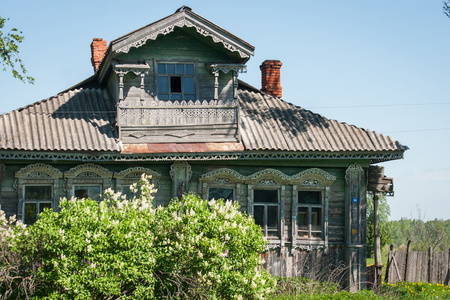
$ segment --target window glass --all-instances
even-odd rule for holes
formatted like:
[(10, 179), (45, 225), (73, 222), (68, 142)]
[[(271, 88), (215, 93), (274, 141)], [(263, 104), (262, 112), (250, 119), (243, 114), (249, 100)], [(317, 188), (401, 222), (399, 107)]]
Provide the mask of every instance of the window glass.
[(122, 189), (122, 195), (126, 195), (127, 200), (128, 199), (132, 199), (136, 194), (136, 197), (139, 197), (140, 195), (140, 186), (138, 185), (137, 187), (138, 189), (136, 193), (137, 194), (132, 193), (129, 186), (123, 186)]
[(278, 190), (254, 190), (254, 202), (263, 202), (274, 203), (278, 203)]
[(254, 207), (254, 215), (255, 223), (263, 228), (265, 227), (265, 221), (264, 223), (265, 218), (264, 209), (265, 208), (264, 206), (256, 205)]
[(194, 64), (170, 63), (157, 63), (157, 87), (158, 99), (163, 100), (195, 100)]
[(268, 235), (271, 236), (277, 236), (278, 234), (278, 206), (267, 206), (267, 223)]
[(308, 216), (308, 208), (306, 207), (300, 207), (298, 208), (297, 223), (299, 232), (299, 236), (308, 237), (308, 223), (309, 225)]
[(25, 203), (24, 209), (25, 207), (24, 216), (24, 223), (28, 225), (34, 224), (37, 220), (37, 203)]
[(100, 201), (101, 199), (101, 190), (100, 186), (83, 186), (79, 185), (74, 187), (74, 196), (78, 198), (90, 198), (93, 200)]
[(231, 188), (209, 188), (208, 191), (208, 200), (215, 199), (217, 200), (218, 199), (233, 200), (233, 189)]
[(48, 200), (52, 199), (51, 193), (52, 189), (51, 186), (26, 186), (25, 189), (25, 200)]
[(301, 204), (321, 204), (321, 193), (317, 191), (299, 191), (298, 194), (298, 203)]
[(158, 76), (158, 89), (160, 93), (168, 93), (169, 91), (168, 77), (164, 76)]
[(311, 230), (314, 231), (319, 231), (319, 233), (322, 229), (322, 208), (316, 207), (312, 207), (311, 210), (311, 226), (312, 226)]

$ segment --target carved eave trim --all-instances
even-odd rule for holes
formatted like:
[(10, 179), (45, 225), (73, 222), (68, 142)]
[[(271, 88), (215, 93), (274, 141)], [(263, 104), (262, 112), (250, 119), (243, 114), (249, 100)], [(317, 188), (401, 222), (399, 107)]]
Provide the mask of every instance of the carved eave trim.
[(246, 177), (245, 183), (250, 184), (257, 184), (264, 180), (271, 180), (278, 184), (295, 184), (309, 186), (313, 181), (315, 186), (331, 186), (336, 179), (336, 177), (320, 169), (316, 168), (311, 168), (291, 176), (287, 175), (280, 171), (275, 169), (266, 169), (255, 173)]
[[(151, 175), (153, 179), (157, 179), (161, 178), (161, 174), (151, 169), (142, 167), (132, 167), (134, 168), (129, 168), (122, 171), (114, 174), (114, 178), (119, 179), (131, 179), (130, 174), (138, 173), (141, 174)], [(134, 177), (132, 178), (136, 178), (138, 177)]]
[(138, 48), (144, 45), (149, 40), (156, 40), (159, 35), (166, 35), (172, 33), (176, 27), (184, 27), (195, 28), (197, 33), (205, 37), (211, 37), (214, 43), (222, 43), (224, 48), (232, 52), (237, 52), (241, 58), (246, 58), (247, 60), (254, 51), (254, 47), (221, 28), (209, 21), (190, 11), (184, 10), (135, 31), (112, 42), (114, 53), (128, 53), (131, 48)]
[(150, 66), (146, 63), (140, 64), (130, 64), (132, 63), (126, 64), (121, 64), (113, 63), (113, 71), (117, 74), (121, 75), (125, 75), (130, 72), (134, 73), (136, 75), (140, 75), (141, 73), (146, 72), (150, 70)]
[(64, 177), (69, 179), (78, 178), (83, 178), (79, 175), (86, 172), (91, 172), (97, 175), (101, 178), (106, 179), (112, 178), (112, 172), (103, 167), (93, 164), (88, 163), (88, 164), (79, 165), (73, 168), (66, 172), (65, 171)]
[(229, 73), (231, 71), (238, 73), (246, 73), (247, 71), (247, 66), (244, 64), (209, 64), (208, 66), (207, 64), (207, 69), (209, 69), (213, 74), (216, 72), (222, 71), (225, 74)]
[(57, 169), (49, 165), (41, 163), (35, 163), (37, 164), (32, 164), (25, 167), (21, 169), (15, 173), (15, 177), (19, 179), (24, 179), (29, 178), (33, 174), (38, 173), (45, 174), (48, 176), (40, 176), (38, 177), (45, 178), (58, 179), (63, 177), (63, 173)]
[(218, 179), (228, 179), (233, 183), (242, 183), (244, 182), (246, 177), (234, 170), (226, 168), (220, 168), (207, 173), (202, 175), (199, 179), (199, 182), (211, 183)]

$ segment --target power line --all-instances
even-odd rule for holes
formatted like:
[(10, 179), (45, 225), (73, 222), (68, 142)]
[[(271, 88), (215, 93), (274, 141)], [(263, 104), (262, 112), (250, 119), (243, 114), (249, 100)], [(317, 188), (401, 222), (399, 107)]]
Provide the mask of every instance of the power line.
[(449, 105), (450, 103), (450, 102), (438, 102), (434, 103), (413, 103), (393, 104), (380, 104), (360, 105), (339, 106), (317, 106), (307, 108), (309, 109), (318, 109), (337, 108), (358, 108), (379, 107), (391, 107), (412, 106), (418, 106), (439, 105)]

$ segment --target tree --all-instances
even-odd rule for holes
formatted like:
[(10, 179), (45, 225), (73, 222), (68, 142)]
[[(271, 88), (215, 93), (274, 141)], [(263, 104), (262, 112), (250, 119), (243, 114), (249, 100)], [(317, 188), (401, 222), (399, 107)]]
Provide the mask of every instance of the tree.
[[(378, 204), (379, 224), (381, 247), (389, 243), (391, 239), (391, 234), (390, 225), (388, 221), (390, 214), (390, 207), (387, 201), (386, 195), (381, 195), (383, 196), (379, 196)], [(369, 258), (373, 256), (374, 246), (374, 210), (373, 195), (370, 193), (367, 197), (367, 242), (368, 246), (367, 251), (367, 255)]]
[(19, 55), (19, 44), (23, 41), (24, 37), (21, 32), (16, 28), (12, 28), (9, 32), (5, 33), (3, 31), (5, 24), (9, 19), (7, 19), (0, 17), (0, 57), (3, 71), (6, 71), (7, 67), (12, 69), (13, 78), (17, 78), (23, 82), (27, 82), (33, 85), (34, 81), (34, 78), (27, 75), (27, 71)]
[[(259, 227), (251, 217), (239, 212), (237, 204), (222, 200), (203, 201), (194, 195), (186, 195), (180, 200), (172, 200), (168, 206), (154, 208), (152, 201), (155, 191), (148, 179), (144, 178), (139, 187), (139, 196), (129, 200), (109, 189), (104, 192), (106, 200), (99, 203), (89, 199), (62, 199), (59, 213), (48, 209), (41, 213), (37, 222), (28, 227), (21, 225), (12, 226), (0, 211), (0, 299), (54, 299), (262, 299), (272, 293), (275, 281), (263, 267), (259, 254), (265, 250), (266, 242)], [(138, 186), (134, 184), (130, 189), (137, 193)]]
[(450, 18), (450, 1), (444, 1), (443, 4), (443, 10), (445, 15)]

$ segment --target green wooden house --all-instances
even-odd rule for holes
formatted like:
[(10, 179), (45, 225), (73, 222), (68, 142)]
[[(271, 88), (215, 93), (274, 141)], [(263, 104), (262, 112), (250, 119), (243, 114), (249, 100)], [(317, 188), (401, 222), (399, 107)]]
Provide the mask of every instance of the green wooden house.
[(344, 263), (348, 271), (345, 275), (351, 289), (360, 289), (365, 283), (366, 199), (368, 169), (371, 164), (403, 158), (406, 147), (387, 136), (326, 118), (281, 99), (280, 74), (281, 62), (272, 60), (261, 63), (262, 89), (255, 88), (237, 79), (255, 50), (253, 46), (193, 12), (189, 7), (182, 7), (173, 14), (107, 43), (101, 39), (94, 39), (91, 48), (95, 74), (82, 82), (52, 97), (0, 115), (0, 209), (31, 225), (44, 208), (58, 209), (59, 198), (75, 196), (101, 199), (103, 190), (110, 187), (129, 194), (129, 185), (145, 173), (152, 175), (152, 181), (157, 186), (156, 205), (164, 205), (172, 198), (191, 191), (205, 198), (227, 198), (239, 202), (242, 210), (253, 215), (269, 242), (265, 266), (274, 275), (291, 276), (329, 273)]

